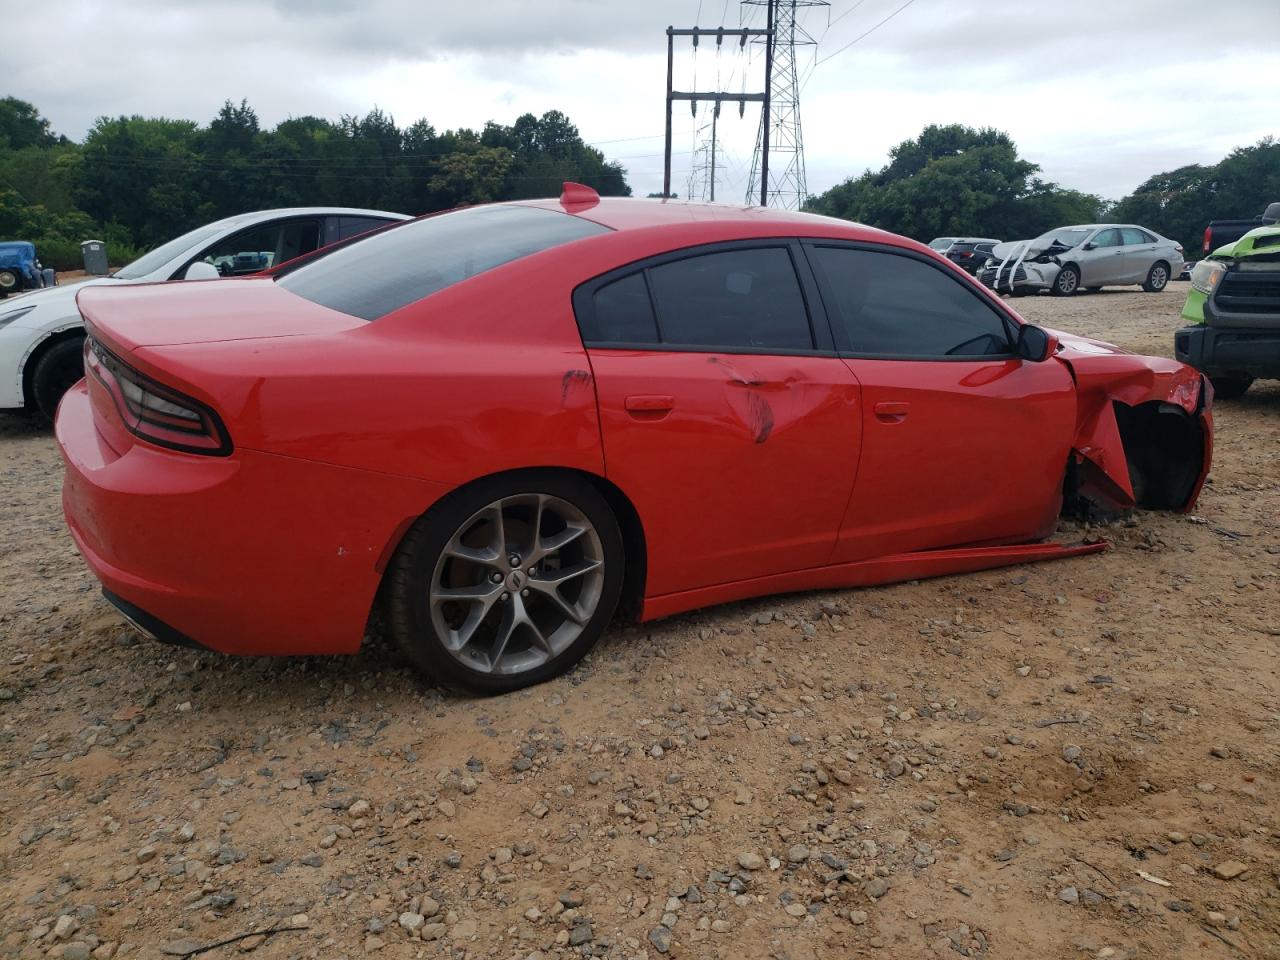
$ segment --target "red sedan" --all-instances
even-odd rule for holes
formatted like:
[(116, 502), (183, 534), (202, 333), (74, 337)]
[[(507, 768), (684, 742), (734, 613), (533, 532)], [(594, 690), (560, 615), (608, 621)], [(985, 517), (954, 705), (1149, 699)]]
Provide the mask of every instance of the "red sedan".
[(234, 654), (331, 654), (357, 651), (375, 606), (412, 660), (440, 683), (476, 691), (508, 691), (564, 672), (587, 652), (619, 609), (644, 620), (759, 594), (899, 581), (1095, 551), (1103, 544), (1045, 544), (1063, 511), (1192, 507), (1211, 461), (1210, 387), (1188, 366), (1033, 327), (948, 261), (916, 242), (839, 220), (753, 208), (605, 199), (569, 184), (560, 200), (485, 205), (421, 218), (327, 250), (260, 278), (84, 290), (78, 301), (87, 323), (86, 375), (58, 410), (57, 434), (66, 463), (64, 507), (73, 537), (111, 602), (156, 637)]

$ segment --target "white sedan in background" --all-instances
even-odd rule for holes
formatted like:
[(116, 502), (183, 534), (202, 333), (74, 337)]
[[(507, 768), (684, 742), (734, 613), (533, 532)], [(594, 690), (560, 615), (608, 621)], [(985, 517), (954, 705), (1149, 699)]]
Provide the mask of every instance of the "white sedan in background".
[(0, 410), (34, 410), (50, 421), (63, 394), (84, 375), (82, 357), (84, 327), (74, 299), (81, 287), (92, 284), (141, 283), (188, 279), (210, 279), (255, 273), (325, 246), (409, 217), (385, 211), (330, 207), (309, 207), (268, 210), (239, 215), (202, 226), (158, 247), (110, 276), (35, 291), (0, 306)]
[(992, 257), (977, 275), (980, 282), (998, 292), (1025, 294), (1048, 290), (1056, 295), (1069, 296), (1082, 289), (1092, 290), (1115, 285), (1140, 285), (1148, 292), (1161, 292), (1170, 280), (1181, 272), (1184, 259), (1181, 245), (1144, 227), (1124, 224), (1091, 224), (1060, 227), (1032, 240), (1005, 242), (993, 248)]

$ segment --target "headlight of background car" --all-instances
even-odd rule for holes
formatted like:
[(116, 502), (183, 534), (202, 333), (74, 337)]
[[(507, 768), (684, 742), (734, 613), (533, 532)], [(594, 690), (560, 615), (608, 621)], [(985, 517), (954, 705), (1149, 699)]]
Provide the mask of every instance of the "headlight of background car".
[(1211, 295), (1226, 271), (1225, 265), (1219, 260), (1205, 259), (1196, 264), (1192, 271), (1190, 281), (1193, 288), (1207, 295)]
[(34, 305), (23, 308), (17, 309), (8, 313), (0, 314), (0, 330), (35, 309)]

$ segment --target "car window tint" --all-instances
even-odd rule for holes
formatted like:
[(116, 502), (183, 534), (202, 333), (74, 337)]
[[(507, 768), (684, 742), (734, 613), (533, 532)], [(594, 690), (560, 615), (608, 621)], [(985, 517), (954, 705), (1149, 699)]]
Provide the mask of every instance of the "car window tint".
[(1154, 238), (1137, 228), (1122, 228), (1123, 241), (1125, 245), (1140, 245), (1154, 242)]
[(834, 301), (827, 304), (842, 350), (856, 355), (935, 358), (950, 356), (1006, 355), (1010, 352), (1009, 331), (1000, 315), (960, 280), (927, 263), (908, 256), (857, 249), (819, 246), (811, 249), (811, 260), (824, 284), (824, 295)]
[(789, 251), (783, 247), (751, 248), (698, 255), (652, 267), (648, 272), (663, 342), (687, 346), (732, 347), (759, 350), (804, 350), (814, 348), (806, 307)]
[(1122, 239), (1120, 230), (1116, 229), (1108, 229), (1100, 232), (1095, 236), (1092, 242), (1098, 247), (1112, 247), (1122, 245)]
[(402, 223), (354, 244), (333, 248), (278, 276), (277, 283), (291, 292), (337, 311), (371, 321), (455, 284), (501, 265), (574, 240), (609, 232), (608, 228), (577, 216), (529, 206), (496, 205), (473, 207)]
[(660, 340), (649, 294), (643, 273), (638, 272), (601, 287), (593, 295), (594, 330), (589, 334), (588, 339), (617, 343), (654, 344)]
[(338, 239), (346, 239), (372, 230), (391, 222), (383, 218), (360, 217), (343, 217), (339, 219), (338, 232)]
[(200, 260), (217, 268), (221, 276), (240, 276), (256, 273), (271, 267), (275, 260), (277, 247), (281, 241), (282, 224), (278, 222), (261, 225), (235, 234), (216, 243), (204, 251)]

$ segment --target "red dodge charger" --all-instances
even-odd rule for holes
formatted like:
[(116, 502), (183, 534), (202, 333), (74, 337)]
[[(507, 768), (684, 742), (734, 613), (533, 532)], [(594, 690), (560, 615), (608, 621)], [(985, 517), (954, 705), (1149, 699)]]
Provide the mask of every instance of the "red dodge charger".
[(60, 404), (56, 431), (65, 460), (64, 510), (75, 542), (114, 605), (154, 637), (235, 654), (331, 654), (357, 651), (375, 606), (410, 659), (441, 684), (483, 692), (508, 691), (564, 672), (588, 651), (619, 609), (645, 620), (757, 594), (891, 582), (1091, 552), (1104, 545), (1045, 543), (1063, 512), (1192, 507), (1211, 462), (1211, 388), (1189, 367), (1032, 326), (951, 263), (916, 242), (844, 221), (764, 209), (613, 199), (569, 183), (560, 199), (463, 208), (393, 226), (251, 279), (86, 289), (78, 300), (87, 325), (86, 377)]

